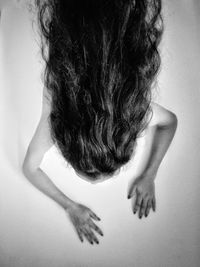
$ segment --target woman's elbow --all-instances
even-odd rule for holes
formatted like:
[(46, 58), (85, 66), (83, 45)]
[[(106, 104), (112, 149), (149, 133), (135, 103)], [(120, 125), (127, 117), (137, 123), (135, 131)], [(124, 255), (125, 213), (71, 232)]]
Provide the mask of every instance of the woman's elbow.
[(30, 159), (26, 159), (25, 157), (25, 159), (22, 166), (22, 171), (25, 176), (25, 177), (29, 178), (36, 172), (37, 168), (37, 167)]
[(165, 120), (163, 125), (165, 126), (163, 127), (167, 127), (174, 128), (176, 130), (178, 123), (178, 119), (176, 114), (170, 111), (166, 112), (168, 113)]
[(176, 128), (178, 124), (178, 119), (175, 113), (165, 108), (158, 104), (154, 103), (152, 103), (153, 116), (152, 117), (149, 125), (151, 126), (155, 125), (159, 128)]

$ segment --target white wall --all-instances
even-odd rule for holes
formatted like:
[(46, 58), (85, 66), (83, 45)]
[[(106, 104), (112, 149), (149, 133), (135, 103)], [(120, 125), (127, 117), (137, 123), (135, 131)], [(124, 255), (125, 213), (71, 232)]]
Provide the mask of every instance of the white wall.
[(200, 110), (200, 72), (199, 68), (200, 56), (200, 33), (199, 29), (200, 19), (200, 5), (198, 0), (175, 0), (165, 2), (164, 10), (166, 26), (162, 47), (163, 65), (159, 80), (159, 89), (155, 100), (177, 114), (179, 123), (176, 135), (160, 167), (156, 181), (156, 191), (157, 209), (155, 213), (151, 211), (149, 216), (140, 220), (137, 216), (132, 214), (130, 201), (126, 199), (128, 182), (131, 177), (132, 169), (122, 172), (118, 177), (94, 186), (75, 175), (72, 169), (67, 169), (64, 162), (57, 152), (54, 147), (46, 154), (42, 167), (59, 187), (70, 197), (92, 208), (103, 219), (98, 224), (104, 232), (104, 238), (100, 237), (100, 245), (92, 246), (86, 242), (82, 244), (78, 239), (74, 230), (63, 210), (32, 186), (21, 173), (21, 165), (29, 142), (37, 125), (41, 113), (42, 86), (40, 79), (41, 66), (38, 47), (36, 43), (28, 13), (24, 8), (20, 9), (11, 4), (3, 10), (0, 25), (0, 181), (0, 267), (103, 267), (189, 267), (199, 267), (200, 231), (199, 193), (200, 189), (199, 177), (200, 171), (200, 127), (198, 121)]

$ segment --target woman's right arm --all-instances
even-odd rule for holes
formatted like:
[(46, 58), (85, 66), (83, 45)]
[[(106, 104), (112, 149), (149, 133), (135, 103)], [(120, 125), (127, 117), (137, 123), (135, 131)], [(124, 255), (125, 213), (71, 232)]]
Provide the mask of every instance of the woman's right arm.
[(54, 200), (64, 208), (67, 209), (73, 201), (67, 197), (57, 188), (43, 171), (39, 167), (42, 161), (44, 155), (50, 148), (54, 144), (52, 140), (50, 135), (50, 131), (48, 122), (48, 118), (50, 114), (50, 105), (46, 97), (45, 92), (43, 96), (42, 114), (39, 123), (30, 143), (27, 150), (23, 165), (23, 172), (30, 182), (35, 186), (41, 191), (50, 197)]
[(98, 240), (91, 230), (90, 228), (96, 231), (103, 236), (102, 232), (91, 219), (100, 220), (97, 215), (88, 208), (83, 205), (79, 204), (75, 202), (69, 198), (62, 192), (61, 192), (45, 173), (44, 173), (40, 167), (44, 155), (50, 148), (54, 144), (51, 138), (49, 125), (48, 120), (50, 113), (50, 106), (49, 101), (46, 97), (46, 91), (44, 91), (43, 98), (43, 103), (42, 114), (39, 123), (32, 139), (30, 143), (24, 160), (23, 167), (23, 173), (32, 184), (42, 192), (49, 197), (55, 201), (66, 210), (74, 226), (81, 241), (83, 241), (83, 234), (92, 245), (94, 240), (98, 244)]

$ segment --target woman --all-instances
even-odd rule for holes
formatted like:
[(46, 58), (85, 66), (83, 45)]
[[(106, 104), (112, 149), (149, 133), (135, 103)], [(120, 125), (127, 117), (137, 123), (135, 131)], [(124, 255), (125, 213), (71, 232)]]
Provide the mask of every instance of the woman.
[(175, 114), (152, 101), (151, 96), (153, 85), (160, 66), (160, 59), (158, 48), (161, 38), (163, 29), (161, 13), (161, 0), (155, 0), (67, 0), (46, 0), (42, 1), (36, 0), (42, 40), (42, 54), (46, 64), (45, 75), (45, 84), (43, 94), (43, 106), (41, 118), (35, 133), (29, 145), (23, 166), (23, 172), (33, 185), (54, 200), (66, 210), (82, 242), (84, 236), (91, 244), (99, 242), (93, 230), (103, 236), (102, 230), (92, 221), (101, 219), (92, 210), (83, 205), (72, 200), (62, 193), (39, 167), (45, 153), (54, 143), (65, 159), (75, 170), (79, 176), (91, 182), (99, 182), (112, 177), (130, 160), (135, 151), (137, 140), (140, 136), (145, 135), (147, 143), (138, 174), (129, 188), (128, 199), (136, 193), (136, 200), (133, 209), (134, 213), (138, 212), (139, 217), (148, 216), (151, 207), (155, 212), (155, 199), (154, 180), (160, 164), (174, 136), (177, 126), (177, 119)]

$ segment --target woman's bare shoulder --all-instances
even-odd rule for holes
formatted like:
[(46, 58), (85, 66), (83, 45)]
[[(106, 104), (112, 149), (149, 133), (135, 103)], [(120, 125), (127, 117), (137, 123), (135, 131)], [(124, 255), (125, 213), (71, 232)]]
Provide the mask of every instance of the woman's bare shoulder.
[(177, 117), (174, 112), (171, 111), (158, 104), (154, 102), (152, 102), (151, 105), (152, 111), (152, 115), (149, 123), (148, 126), (158, 125), (159, 126), (167, 126), (172, 124), (177, 123)]

